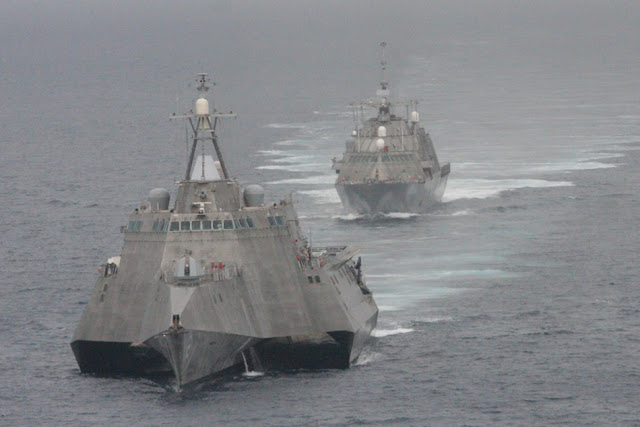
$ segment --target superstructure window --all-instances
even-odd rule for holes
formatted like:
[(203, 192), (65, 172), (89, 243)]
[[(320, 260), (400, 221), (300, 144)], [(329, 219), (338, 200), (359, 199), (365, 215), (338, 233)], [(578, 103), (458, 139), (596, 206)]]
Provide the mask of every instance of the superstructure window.
[(238, 229), (242, 228), (240, 223), (239, 220), (240, 219), (234, 219), (234, 224), (236, 229)]
[(203, 220), (202, 223), (202, 229), (205, 230), (210, 230), (212, 229), (212, 225), (211, 220)]
[(284, 217), (282, 216), (276, 216), (275, 218), (278, 225), (280, 226), (284, 226), (285, 224)]
[(224, 220), (223, 225), (223, 226), (225, 230), (229, 229), (233, 229), (233, 220)]
[(253, 219), (249, 217), (247, 217), (246, 220), (247, 223), (250, 228), (254, 228), (255, 227)]
[(240, 218), (239, 221), (242, 228), (249, 228), (248, 224), (245, 218)]
[(201, 221), (192, 221), (192, 230), (195, 231), (200, 231), (201, 229)]
[(128, 228), (129, 231), (137, 232), (140, 231), (142, 225), (142, 221), (130, 221)]
[(190, 226), (191, 222), (189, 221), (181, 221), (180, 226), (181, 231), (190, 231)]
[(270, 226), (277, 226), (277, 223), (274, 217), (270, 216), (269, 215), (268, 219)]
[(172, 221), (170, 225), (170, 231), (179, 231), (180, 227), (179, 226), (179, 222), (175, 221)]
[(169, 227), (169, 221), (167, 220), (163, 220), (163, 223), (162, 232), (167, 232)]
[(212, 223), (213, 229), (216, 230), (220, 230), (223, 228), (222, 221), (220, 220), (213, 220)]

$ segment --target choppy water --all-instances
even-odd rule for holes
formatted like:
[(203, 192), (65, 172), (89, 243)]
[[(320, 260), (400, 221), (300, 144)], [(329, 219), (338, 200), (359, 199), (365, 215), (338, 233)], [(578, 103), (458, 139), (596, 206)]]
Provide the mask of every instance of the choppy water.
[[(640, 424), (637, 392), (640, 381), (639, 215), (640, 211), (640, 57), (637, 52), (639, 8), (632, 3), (540, 3), (517, 7), (509, 2), (435, 3), (428, 8), (407, 2), (393, 7), (369, 3), (299, 2), (277, 6), (191, 3), (177, 9), (87, 3), (71, 8), (31, 4), (2, 6), (0, 157), (2, 239), (0, 277), (0, 381), (0, 424), (122, 424), (341, 425), (347, 424), (462, 425)], [(361, 246), (368, 282), (381, 309), (378, 328), (358, 363), (349, 370), (284, 373), (230, 377), (186, 394), (144, 378), (100, 378), (80, 374), (68, 344), (93, 285), (96, 266), (122, 246), (118, 228), (152, 187), (169, 187), (185, 172), (184, 128), (166, 118), (190, 100), (186, 82), (199, 70), (214, 72), (218, 107), (240, 112), (238, 120), (224, 122), (222, 135), (228, 166), (242, 183), (262, 182), (273, 199), (293, 191), (304, 229), (311, 231), (314, 244), (353, 243)], [(352, 126), (348, 103), (369, 96), (377, 84), (377, 42), (389, 41), (391, 82), (401, 95), (420, 98), (421, 119), (434, 140), (440, 159), (453, 163), (444, 203), (425, 215), (395, 214), (374, 219), (344, 214), (334, 189), (330, 158), (340, 155)]]

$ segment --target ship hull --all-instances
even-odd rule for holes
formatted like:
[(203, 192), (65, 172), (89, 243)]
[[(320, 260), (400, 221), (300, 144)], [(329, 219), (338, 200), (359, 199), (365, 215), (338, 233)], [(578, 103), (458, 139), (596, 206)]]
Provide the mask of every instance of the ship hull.
[(361, 214), (391, 213), (395, 212), (418, 213), (425, 212), (435, 204), (440, 203), (446, 186), (448, 174), (422, 183), (418, 182), (392, 183), (377, 182), (369, 183), (336, 183), (336, 189), (344, 207), (347, 212)]
[(76, 340), (71, 345), (82, 372), (106, 375), (121, 374), (135, 375), (166, 374), (173, 373), (179, 388), (219, 375), (235, 366), (253, 369), (345, 369), (357, 360), (377, 322), (377, 310), (361, 327), (354, 331), (337, 331), (266, 339), (222, 333), (181, 329), (169, 329), (153, 336), (143, 343), (125, 343)]

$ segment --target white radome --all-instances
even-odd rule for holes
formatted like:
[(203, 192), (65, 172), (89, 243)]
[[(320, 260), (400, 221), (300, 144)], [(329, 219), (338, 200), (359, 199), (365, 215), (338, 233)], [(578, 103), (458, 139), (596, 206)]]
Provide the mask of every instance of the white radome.
[(376, 145), (379, 150), (381, 150), (383, 149), (385, 145), (385, 141), (381, 138), (380, 138), (376, 140)]
[(200, 116), (204, 116), (209, 115), (209, 104), (207, 99), (203, 98), (200, 98), (196, 101), (195, 110), (196, 115)]

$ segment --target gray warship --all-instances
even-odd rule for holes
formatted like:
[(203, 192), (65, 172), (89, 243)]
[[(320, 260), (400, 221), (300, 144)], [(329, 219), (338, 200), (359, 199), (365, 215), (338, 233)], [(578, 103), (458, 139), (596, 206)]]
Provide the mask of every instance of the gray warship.
[[(390, 93), (386, 76), (386, 61), (384, 53), (386, 43), (382, 41), (382, 78), (375, 99), (363, 104), (354, 104), (354, 118), (356, 125), (351, 138), (346, 143), (346, 149), (341, 160), (333, 159), (333, 167), (337, 174), (336, 189), (344, 207), (349, 213), (368, 214), (398, 212), (421, 213), (434, 204), (441, 201), (450, 171), (450, 163), (440, 165), (430, 135), (420, 126), (416, 100), (405, 103), (393, 103), (389, 101)], [(364, 120), (364, 108), (374, 108), (377, 112), (377, 116)], [(397, 115), (395, 109), (404, 109), (404, 117)]]
[[(170, 193), (165, 189), (152, 189), (147, 200), (130, 213), (128, 225), (122, 227), (124, 244), (120, 255), (109, 258), (100, 268), (95, 286), (70, 344), (82, 373), (149, 375), (163, 373), (174, 376), (179, 388), (244, 365), (249, 370), (276, 368), (346, 368), (357, 358), (377, 321), (378, 309), (365, 281), (357, 248), (348, 246), (312, 247), (300, 230), (299, 221), (290, 195), (276, 203), (264, 204), (264, 189), (256, 184), (243, 187), (230, 176), (222, 156), (215, 127), (221, 118), (230, 115), (211, 111), (206, 96), (208, 80), (206, 73), (198, 76), (199, 94), (193, 111), (173, 118), (183, 118), (190, 123), (193, 138), (185, 178), (179, 182), (174, 206), (170, 208)], [(196, 158), (197, 145), (203, 151)]]

